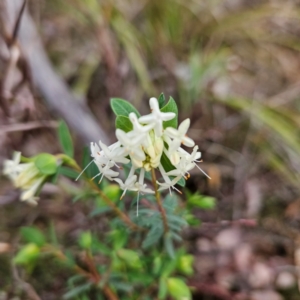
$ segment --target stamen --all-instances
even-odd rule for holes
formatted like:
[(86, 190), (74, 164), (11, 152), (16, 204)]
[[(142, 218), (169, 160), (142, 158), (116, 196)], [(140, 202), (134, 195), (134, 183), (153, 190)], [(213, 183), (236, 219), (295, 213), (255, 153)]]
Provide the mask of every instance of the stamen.
[(101, 175), (102, 173), (101, 172), (99, 173), (92, 178), (93, 181), (96, 177), (97, 177)]
[(93, 161), (94, 163), (94, 160), (92, 160), (81, 172), (75, 180), (76, 182), (84, 172), (90, 165)]
[(205, 175), (210, 179), (212, 178), (207, 174), (196, 164), (194, 165)]
[(98, 183), (99, 184), (100, 184), (104, 176), (104, 173), (102, 173), (102, 175)]
[(139, 193), (138, 191), (137, 200), (137, 218), (138, 216), (139, 202)]
[(120, 198), (121, 201), (125, 195), (125, 194), (127, 190), (128, 189), (125, 189), (122, 194)]
[(174, 186), (171, 187), (179, 193), (181, 194), (183, 193)]

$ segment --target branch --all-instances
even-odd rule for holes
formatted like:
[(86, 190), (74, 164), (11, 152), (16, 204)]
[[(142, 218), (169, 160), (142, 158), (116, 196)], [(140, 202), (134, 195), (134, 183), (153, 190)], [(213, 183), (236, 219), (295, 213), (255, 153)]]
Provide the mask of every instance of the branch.
[[(103, 130), (99, 125), (89, 109), (85, 106), (80, 104), (74, 95), (70, 91), (68, 87), (61, 77), (55, 72), (46, 54), (37, 30), (35, 25), (28, 13), (26, 8), (21, 19), (18, 34), (18, 41), (23, 55), (30, 69), (33, 82), (42, 95), (49, 109), (67, 121), (70, 126), (79, 136), (84, 142), (88, 142), (101, 139), (105, 143), (109, 143), (109, 139)], [(24, 0), (3, 0), (5, 5), (1, 16), (5, 25), (6, 32), (10, 32), (12, 37), (18, 12), (19, 12)]]

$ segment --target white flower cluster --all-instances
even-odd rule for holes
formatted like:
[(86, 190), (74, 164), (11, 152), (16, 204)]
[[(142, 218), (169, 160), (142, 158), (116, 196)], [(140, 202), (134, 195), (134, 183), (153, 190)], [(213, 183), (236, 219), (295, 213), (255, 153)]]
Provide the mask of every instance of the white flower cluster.
[[(176, 117), (176, 114), (172, 112), (161, 112), (156, 98), (151, 98), (150, 103), (151, 113), (147, 115), (139, 117), (133, 112), (128, 115), (133, 127), (132, 131), (126, 132), (118, 128), (116, 131), (117, 142), (109, 146), (100, 141), (99, 146), (95, 143), (91, 143), (91, 155), (99, 170), (99, 174), (94, 177), (101, 176), (100, 181), (105, 177), (118, 183), (123, 191), (122, 198), (127, 190), (145, 193), (154, 193), (144, 182), (145, 172), (158, 168), (163, 178), (164, 182), (156, 182), (160, 186), (159, 190), (169, 189), (171, 194), (171, 188), (177, 190), (175, 185), (182, 177), (186, 179), (190, 176), (189, 171), (196, 166), (203, 172), (196, 164), (202, 156), (193, 140), (186, 135), (190, 124), (190, 119), (184, 120), (177, 129), (170, 127), (163, 129), (163, 122), (168, 121)], [(120, 174), (115, 170), (119, 168), (119, 163), (126, 164), (131, 162), (132, 166), (125, 182), (116, 177)], [(161, 162), (161, 157), (163, 153), (167, 156), (174, 167), (172, 171), (167, 172)], [(194, 147), (191, 154), (181, 147), (182, 144), (188, 147)], [(134, 174), (139, 170), (138, 176)]]
[(22, 190), (21, 196), (21, 200), (36, 205), (39, 198), (35, 196), (46, 177), (45, 175), (42, 175), (33, 162), (24, 163), (20, 163), (21, 159), (21, 152), (15, 152), (13, 156), (13, 160), (5, 160), (4, 163), (3, 174), (7, 176), (13, 183), (15, 187)]

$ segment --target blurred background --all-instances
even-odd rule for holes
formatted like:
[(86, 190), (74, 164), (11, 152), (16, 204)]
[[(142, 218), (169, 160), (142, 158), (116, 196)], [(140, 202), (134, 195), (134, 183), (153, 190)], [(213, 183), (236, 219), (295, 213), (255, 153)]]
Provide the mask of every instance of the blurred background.
[[(207, 180), (200, 171), (193, 170), (191, 179), (187, 183), (187, 190), (215, 197), (217, 201), (215, 210), (194, 212), (203, 225), (185, 230), (185, 239), (190, 253), (195, 255), (195, 275), (191, 280), (195, 288), (195, 299), (237, 299), (233, 295), (246, 295), (255, 300), (299, 299), (298, 284), (300, 261), (300, 183), (300, 1), (294, 0), (202, 0), (130, 0), (126, 1), (110, 0), (29, 0), (21, 22), (17, 22), (23, 0), (1, 0), (0, 67), (0, 165), (17, 150), (28, 156), (43, 152), (61, 152), (56, 133), (59, 118), (67, 121), (76, 143), (76, 157), (81, 160), (83, 146), (100, 139), (114, 143), (114, 117), (109, 104), (110, 97), (118, 97), (126, 99), (135, 105), (141, 113), (148, 113), (148, 98), (164, 93), (167, 99), (171, 95), (179, 105), (179, 119), (191, 118), (190, 136), (199, 147), (203, 158), (201, 166), (213, 179)], [(14, 278), (7, 257), (18, 241), (17, 231), (20, 226), (54, 220), (61, 235), (67, 238), (81, 228), (88, 226), (80, 205), (73, 205), (59, 188), (49, 184), (42, 190), (40, 204), (35, 209), (19, 202), (19, 195), (5, 177), (0, 177), (0, 290), (15, 299), (11, 283)], [(61, 286), (44, 277), (37, 287), (42, 299), (59, 299)], [(70, 189), (77, 187), (68, 183)]]

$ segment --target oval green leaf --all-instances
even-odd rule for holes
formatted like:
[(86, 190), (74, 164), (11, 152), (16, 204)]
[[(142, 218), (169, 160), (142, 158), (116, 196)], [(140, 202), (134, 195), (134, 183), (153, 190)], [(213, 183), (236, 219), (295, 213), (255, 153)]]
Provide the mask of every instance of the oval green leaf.
[(130, 103), (127, 101), (123, 99), (119, 98), (112, 98), (111, 101), (111, 107), (114, 112), (116, 116), (123, 116), (128, 117), (131, 112), (133, 112), (138, 116), (136, 117), (140, 117), (140, 115), (136, 108)]
[(52, 175), (56, 173), (58, 167), (56, 158), (52, 155), (47, 153), (43, 153), (36, 156), (35, 161), (34, 160), (35, 165), (40, 172), (45, 175)]
[(160, 110), (164, 105), (165, 103), (165, 97), (163, 93), (161, 93), (158, 99), (159, 106)]
[(176, 114), (176, 116), (172, 119), (168, 121), (164, 121), (163, 123), (163, 127), (165, 128), (170, 127), (177, 128), (178, 124), (178, 109), (177, 105), (175, 101), (172, 97), (170, 97), (168, 103), (162, 108), (161, 109), (162, 112), (172, 112)]
[(71, 157), (75, 156), (74, 155), (74, 149), (71, 135), (68, 127), (66, 123), (62, 120), (63, 121), (60, 121), (58, 129), (58, 135), (61, 146), (65, 154), (66, 154)]
[(189, 288), (184, 281), (178, 278), (168, 278), (167, 281), (167, 286), (169, 294), (173, 297), (174, 300), (191, 300), (192, 298), (191, 292)]
[(121, 116), (117, 116), (115, 123), (116, 128), (118, 128), (126, 132), (128, 132), (132, 130), (133, 130), (133, 126), (129, 118), (125, 116), (119, 115)]

